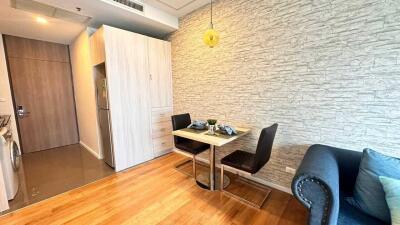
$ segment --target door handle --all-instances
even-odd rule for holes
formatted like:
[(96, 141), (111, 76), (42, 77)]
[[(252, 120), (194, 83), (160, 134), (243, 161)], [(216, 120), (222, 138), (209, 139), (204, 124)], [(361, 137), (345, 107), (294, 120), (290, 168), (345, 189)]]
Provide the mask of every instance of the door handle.
[(17, 109), (17, 114), (18, 118), (23, 118), (29, 115), (30, 113), (31, 112), (25, 111), (25, 110), (23, 106), (21, 105), (19, 105)]

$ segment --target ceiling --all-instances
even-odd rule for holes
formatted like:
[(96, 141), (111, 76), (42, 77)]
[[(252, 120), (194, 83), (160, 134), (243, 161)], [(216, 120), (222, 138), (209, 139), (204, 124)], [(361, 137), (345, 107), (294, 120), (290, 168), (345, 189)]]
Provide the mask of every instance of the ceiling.
[(181, 17), (188, 14), (198, 8), (210, 3), (210, 0), (145, 0), (146, 3), (153, 6), (165, 11), (166, 12), (178, 17)]
[[(0, 33), (60, 43), (68, 44), (72, 42), (80, 32), (88, 26), (96, 28), (103, 24), (109, 25), (156, 37), (160, 37), (179, 28), (178, 18), (189, 13), (198, 8), (208, 3), (210, 0), (141, 0), (145, 6), (145, 11), (136, 13), (127, 8), (122, 7), (111, 0), (35, 0), (35, 1), (60, 8), (93, 18), (87, 24), (75, 23), (55, 18), (47, 17), (48, 24), (40, 24), (36, 22), (37, 14), (12, 8), (10, 4), (10, 0), (0, 0)], [(79, 12), (75, 11), (77, 6), (83, 9)]]
[[(97, 28), (104, 24), (152, 36), (162, 36), (178, 29), (179, 25), (177, 17), (149, 5), (144, 4), (145, 12), (141, 12), (131, 9), (112, 0), (67, 0), (69, 1), (61, 0), (36, 0), (36, 1), (61, 8), (69, 11), (73, 11), (82, 15), (89, 16), (92, 18), (89, 22), (88, 26)], [(76, 7), (82, 8), (80, 12), (76, 12)]]
[(0, 33), (7, 34), (41, 40), (43, 40), (60, 43), (69, 43), (86, 27), (82, 24), (74, 23), (63, 20), (48, 18), (48, 24), (40, 24), (36, 22), (36, 18), (38, 15), (15, 9), (10, 7), (10, 3), (9, 0), (0, 0)]

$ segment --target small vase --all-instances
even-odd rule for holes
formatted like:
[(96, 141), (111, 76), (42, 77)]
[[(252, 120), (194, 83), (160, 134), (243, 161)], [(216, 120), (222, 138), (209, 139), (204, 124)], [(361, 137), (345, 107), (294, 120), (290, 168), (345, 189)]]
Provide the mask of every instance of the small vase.
[(215, 125), (209, 125), (208, 130), (208, 134), (213, 135), (215, 134)]

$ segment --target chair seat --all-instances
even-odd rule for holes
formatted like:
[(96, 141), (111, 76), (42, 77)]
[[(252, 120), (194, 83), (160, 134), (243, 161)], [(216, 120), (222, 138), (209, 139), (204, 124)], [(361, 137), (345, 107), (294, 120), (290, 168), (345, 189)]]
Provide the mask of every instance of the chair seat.
[(180, 143), (175, 143), (175, 147), (179, 149), (180, 150), (196, 155), (210, 148), (210, 146), (211, 145), (200, 142), (187, 139), (184, 139), (179, 142)]
[(232, 153), (228, 155), (221, 159), (221, 163), (228, 166), (254, 174), (256, 172), (254, 166), (253, 166), (255, 154), (254, 154), (240, 150), (237, 150)]

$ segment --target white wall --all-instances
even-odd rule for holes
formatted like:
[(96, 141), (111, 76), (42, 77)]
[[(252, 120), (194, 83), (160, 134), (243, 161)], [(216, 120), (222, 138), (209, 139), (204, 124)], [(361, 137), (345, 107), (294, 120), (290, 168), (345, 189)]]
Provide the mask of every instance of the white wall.
[(0, 34), (0, 114), (3, 115), (11, 115), (11, 128), (13, 132), (13, 135), (14, 139), (17, 143), (19, 146), (19, 141), (18, 134), (14, 112), (10, 86), (7, 66), (6, 59), (3, 42), (2, 34)]
[(99, 136), (99, 127), (97, 117), (97, 108), (95, 90), (95, 84), (93, 72), (93, 68), (91, 64), (89, 35), (87, 30), (84, 30), (73, 42), (70, 46), (70, 52), (72, 71), (73, 75), (75, 96), (78, 124), (80, 139), (80, 143), (98, 158), (102, 158), (102, 154)]

